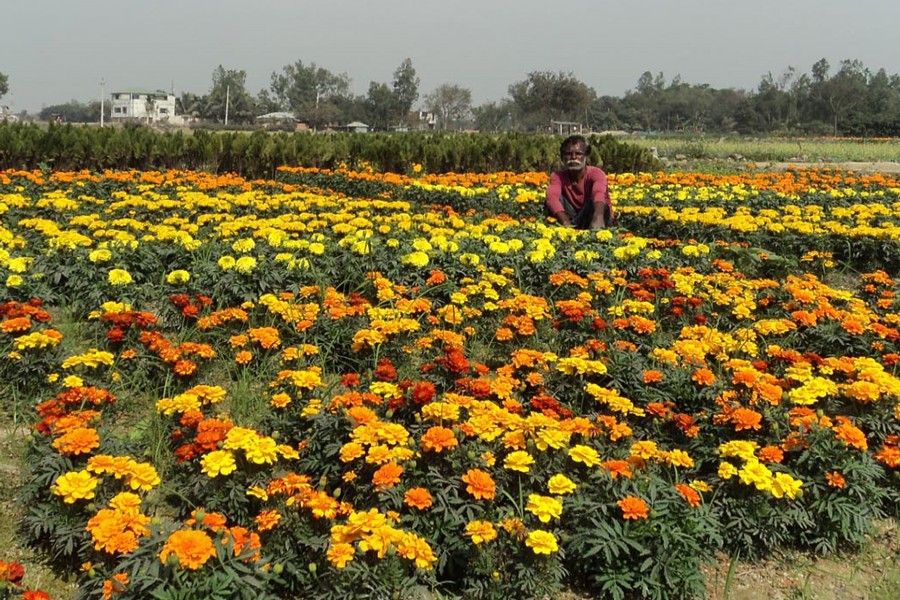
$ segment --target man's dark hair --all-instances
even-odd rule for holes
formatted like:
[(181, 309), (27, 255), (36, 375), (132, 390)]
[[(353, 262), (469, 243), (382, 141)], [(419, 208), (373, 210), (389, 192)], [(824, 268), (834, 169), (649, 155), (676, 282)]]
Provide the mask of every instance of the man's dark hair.
[(560, 146), (560, 155), (562, 155), (566, 148), (572, 145), (579, 144), (583, 144), (585, 148), (585, 156), (590, 155), (591, 147), (589, 143), (585, 137), (579, 134), (575, 134), (569, 136), (563, 140)]

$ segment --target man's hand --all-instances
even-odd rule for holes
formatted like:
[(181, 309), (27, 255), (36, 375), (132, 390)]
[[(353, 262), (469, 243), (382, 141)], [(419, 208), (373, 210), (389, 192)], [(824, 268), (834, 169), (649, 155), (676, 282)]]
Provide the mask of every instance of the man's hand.
[(594, 230), (597, 229), (602, 229), (606, 227), (605, 215), (606, 213), (606, 203), (595, 202), (594, 205), (592, 218), (590, 224), (590, 229)]
[(573, 225), (565, 212), (566, 211), (560, 211), (553, 215), (560, 225), (567, 227), (573, 227)]

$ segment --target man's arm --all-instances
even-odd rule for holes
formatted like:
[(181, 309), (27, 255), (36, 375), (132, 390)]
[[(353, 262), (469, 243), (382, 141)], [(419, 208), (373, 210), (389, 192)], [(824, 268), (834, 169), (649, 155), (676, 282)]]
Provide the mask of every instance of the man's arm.
[(593, 213), (590, 225), (590, 229), (600, 229), (608, 226), (607, 217), (612, 215), (612, 206), (608, 186), (608, 179), (605, 173), (601, 169), (591, 172), (592, 182), (592, 189), (590, 201), (593, 203)]
[(567, 226), (571, 226), (572, 224), (564, 209), (560, 199), (562, 194), (562, 182), (558, 173), (553, 172), (550, 177), (550, 181), (546, 193), (545, 204), (548, 214), (552, 216), (562, 225)]

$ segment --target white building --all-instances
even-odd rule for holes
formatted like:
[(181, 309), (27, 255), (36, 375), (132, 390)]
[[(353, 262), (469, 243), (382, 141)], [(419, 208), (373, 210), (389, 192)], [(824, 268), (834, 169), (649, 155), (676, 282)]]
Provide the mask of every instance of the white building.
[(0, 123), (5, 121), (10, 122), (14, 122), (18, 120), (18, 117), (12, 113), (9, 106), (0, 105)]
[(181, 117), (175, 118), (175, 95), (161, 90), (143, 90), (135, 89), (111, 93), (112, 99), (111, 118), (113, 122), (120, 122), (132, 120), (141, 121), (149, 123), (166, 123), (177, 124), (181, 121)]

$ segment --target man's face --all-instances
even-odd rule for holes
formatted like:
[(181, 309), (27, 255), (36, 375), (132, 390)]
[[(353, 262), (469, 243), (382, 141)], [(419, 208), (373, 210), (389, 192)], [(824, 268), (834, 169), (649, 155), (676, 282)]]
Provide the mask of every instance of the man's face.
[(567, 145), (562, 151), (561, 157), (568, 170), (575, 172), (580, 171), (586, 167), (586, 149), (584, 144), (580, 142)]

